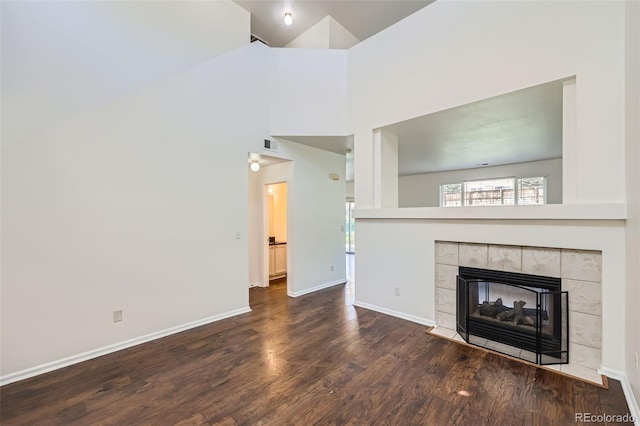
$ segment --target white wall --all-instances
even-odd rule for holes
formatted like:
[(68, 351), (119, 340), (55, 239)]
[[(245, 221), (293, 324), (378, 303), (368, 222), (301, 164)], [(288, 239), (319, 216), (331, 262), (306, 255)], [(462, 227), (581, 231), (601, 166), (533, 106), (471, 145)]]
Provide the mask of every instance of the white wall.
[[(625, 230), (624, 221), (526, 221), (520, 220), (502, 221), (480, 220), (390, 220), (356, 219), (358, 246), (356, 269), (356, 304), (391, 313), (422, 323), (431, 324), (435, 321), (434, 249), (435, 241), (450, 241), (594, 250), (601, 250), (603, 254), (602, 280), (603, 290), (602, 316), (603, 320), (603, 366), (616, 371), (624, 371), (624, 335), (621, 331), (624, 327), (625, 315), (619, 295), (625, 293), (624, 250)], [(400, 287), (400, 296), (393, 295), (395, 286)]]
[(291, 279), (293, 283), (288, 286), (289, 294), (296, 295), (301, 294), (317, 288), (346, 281), (346, 267), (344, 251), (344, 214), (345, 188), (343, 180), (334, 181), (328, 176), (333, 173), (341, 173), (345, 168), (345, 156), (295, 143), (282, 141), (282, 147), (293, 160), (293, 182), (287, 187), (291, 194), (290, 200), (288, 244), (292, 244), (288, 252), (288, 262), (293, 267)]
[(248, 258), (249, 268), (249, 286), (266, 286), (268, 283), (268, 276), (265, 276), (265, 268), (263, 256), (263, 246), (267, 243), (264, 239), (265, 233), (265, 228), (264, 211), (261, 207), (263, 202), (264, 183), (261, 174), (265, 171), (263, 166), (259, 172), (253, 172), (247, 166), (248, 180), (248, 246), (249, 254)]
[[(259, 149), (269, 124), (263, 106), (269, 102), (269, 48), (258, 43), (239, 48), (145, 91), (3, 148), (2, 157), (2, 375), (6, 377), (16, 372), (113, 345), (186, 324), (214, 319), (248, 309), (248, 247), (247, 152)], [(112, 323), (112, 311), (123, 309), (124, 322)], [(241, 239), (235, 239), (235, 231), (240, 231)]]
[(640, 156), (640, 94), (640, 2), (627, 2), (627, 19), (626, 23), (627, 37), (627, 60), (626, 79), (627, 85), (626, 96), (626, 122), (627, 198), (627, 211), (628, 217), (626, 238), (627, 242), (626, 263), (627, 284), (626, 291), (626, 329), (625, 338), (627, 347), (625, 351), (626, 359), (626, 367), (625, 371), (636, 398), (636, 406), (640, 405), (640, 373), (637, 369), (635, 354), (640, 357), (640, 314), (637, 306), (640, 301)]
[[(576, 76), (577, 110), (575, 159), (576, 203), (585, 204), (623, 203), (625, 199), (625, 112), (624, 2), (460, 2), (443, 0), (436, 2), (349, 50), (349, 122), (355, 134), (355, 196), (359, 209), (374, 208), (376, 199), (374, 149), (372, 129), (550, 81)], [(623, 330), (638, 324), (625, 324), (625, 229), (623, 221), (518, 221), (517, 216), (508, 221), (433, 219), (357, 219), (358, 255), (356, 266), (358, 303), (428, 322), (433, 320), (434, 298), (433, 245), (435, 240), (475, 242), (603, 250), (603, 367), (624, 372), (627, 355)], [(401, 296), (393, 296), (393, 286), (401, 286)]]
[(355, 132), (355, 150), (356, 198), (361, 207), (373, 207), (373, 169), (371, 163), (371, 133), (372, 129), (543, 83), (577, 75), (577, 179), (578, 185), (576, 203), (621, 203), (624, 199), (624, 2), (462, 2), (445, 0), (436, 2), (380, 33), (349, 49), (349, 104), (350, 124)]
[(331, 49), (348, 49), (359, 43), (359, 40), (341, 24), (332, 17), (329, 16), (330, 22), (330, 42), (329, 44)]
[(249, 42), (250, 28), (250, 13), (230, 1), (146, 2), (142, 1), (72, 2), (55, 0), (43, 2), (1, 2), (2, 78), (2, 134), (3, 144), (15, 143), (43, 131), (55, 124), (107, 104)]
[[(248, 245), (249, 230), (247, 152), (262, 152), (262, 141), (276, 122), (285, 134), (346, 134), (346, 52), (297, 49), (270, 49), (258, 42), (230, 52), (160, 83), (152, 82), (163, 77), (150, 73), (141, 90), (123, 89), (126, 95), (106, 102), (101, 96), (82, 98), (82, 114), (77, 114), (73, 98), (54, 97), (60, 108), (69, 110), (62, 118), (9, 139), (3, 132), (2, 173), (2, 361), (0, 373), (4, 383), (150, 338), (180, 327), (212, 320), (248, 309), (247, 285), (259, 275), (248, 262), (257, 256)], [(290, 294), (297, 295), (330, 284), (344, 281), (344, 234), (339, 231), (344, 217), (344, 181), (332, 182), (327, 173), (343, 174), (345, 157), (305, 147), (288, 148), (281, 144), (299, 167), (289, 188), (297, 214), (288, 238), (301, 251), (290, 250), (289, 265), (293, 266)], [(70, 65), (86, 59), (83, 48), (63, 45), (50, 47), (49, 54), (68, 55)], [(3, 84), (3, 114), (29, 110), (4, 94), (17, 82)], [(233, 12), (218, 18), (248, 35), (246, 11), (237, 20)], [(28, 64), (11, 61), (8, 73), (28, 72)], [(60, 84), (72, 87), (77, 75), (60, 73)], [(123, 309), (124, 322), (112, 324), (112, 311)], [(96, 25), (97, 37), (108, 38), (113, 34)], [(25, 50), (37, 64), (41, 50)], [(20, 100), (38, 109), (36, 96)], [(3, 50), (12, 33), (3, 27)], [(108, 10), (95, 14), (99, 20), (109, 15)], [(20, 25), (31, 24), (26, 15)], [(44, 98), (54, 96), (38, 92)]]
[(348, 49), (356, 44), (360, 41), (337, 21), (332, 16), (327, 16), (286, 45), (287, 48), (301, 48)]
[(506, 177), (524, 177), (547, 176), (547, 204), (562, 204), (562, 159), (547, 160), (488, 167), (441, 172), (403, 176), (399, 176), (399, 207), (439, 207), (439, 189), (441, 184), (459, 183), (465, 180)]
[[(315, 290), (346, 281), (346, 267), (344, 255), (345, 232), (340, 228), (344, 225), (345, 184), (343, 180), (334, 181), (329, 178), (330, 173), (339, 173), (345, 166), (345, 156), (310, 147), (279, 138), (279, 152), (268, 154), (293, 161), (261, 168), (257, 173), (253, 185), (258, 186), (286, 181), (288, 198), (287, 271), (288, 293), (294, 297)], [(264, 231), (264, 193), (255, 189), (251, 192), (258, 198), (251, 201), (252, 219), (258, 222), (251, 225), (251, 229), (262, 229), (262, 233), (251, 236), (250, 245), (257, 250), (266, 250), (267, 246), (263, 241)], [(252, 272), (251, 283), (264, 282), (268, 272), (268, 264), (259, 260), (267, 258), (264, 253), (255, 255), (254, 259), (256, 263), (249, 266)]]
[(330, 46), (330, 17), (327, 16), (285, 46), (287, 48), (319, 48), (328, 49)]
[(347, 128), (347, 50), (284, 49), (272, 49), (273, 57), (271, 91), (271, 134), (278, 136), (348, 135)]

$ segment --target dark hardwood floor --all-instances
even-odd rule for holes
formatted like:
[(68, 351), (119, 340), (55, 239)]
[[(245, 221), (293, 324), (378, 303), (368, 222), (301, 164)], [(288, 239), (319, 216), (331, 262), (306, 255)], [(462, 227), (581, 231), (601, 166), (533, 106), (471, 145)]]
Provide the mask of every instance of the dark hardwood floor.
[(244, 425), (407, 425), (414, 424), (437, 425), (453, 424), (486, 425), (545, 425), (575, 424), (575, 412), (626, 414), (628, 410), (619, 381), (610, 380), (608, 390), (427, 334), (424, 326), (352, 306), (352, 282), (295, 299), (286, 297), (286, 284), (281, 281), (268, 288), (254, 288), (250, 290), (252, 312), (161, 339), (0, 388), (0, 423), (5, 426), (34, 424), (87, 425), (171, 425), (175, 424)]

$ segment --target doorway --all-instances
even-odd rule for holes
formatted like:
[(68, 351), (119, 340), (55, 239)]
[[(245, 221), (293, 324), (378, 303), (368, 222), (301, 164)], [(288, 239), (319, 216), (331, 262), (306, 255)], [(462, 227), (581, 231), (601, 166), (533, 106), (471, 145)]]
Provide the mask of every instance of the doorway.
[(354, 199), (347, 199), (346, 204), (345, 213), (346, 211), (345, 226), (345, 235), (346, 239), (345, 241), (347, 254), (355, 254), (355, 222), (353, 217), (354, 203)]
[(266, 239), (268, 246), (268, 279), (269, 285), (277, 283), (282, 285), (283, 279), (286, 287), (287, 267), (287, 247), (288, 235), (287, 230), (288, 226), (287, 207), (287, 182), (270, 184), (265, 185), (265, 208), (267, 225), (265, 228), (267, 232)]

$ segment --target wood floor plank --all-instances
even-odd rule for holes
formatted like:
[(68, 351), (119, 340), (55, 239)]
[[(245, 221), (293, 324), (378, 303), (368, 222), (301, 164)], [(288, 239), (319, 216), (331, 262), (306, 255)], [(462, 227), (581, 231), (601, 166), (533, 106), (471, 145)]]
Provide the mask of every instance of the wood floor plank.
[(111, 425), (134, 424), (173, 425), (448, 425), (524, 425), (573, 424), (575, 412), (626, 414), (628, 409), (620, 383), (611, 379), (607, 390), (479, 350), (425, 334), (423, 326), (351, 305), (348, 295), (353, 295), (353, 289), (338, 286), (297, 298), (286, 297), (286, 281), (281, 280), (268, 288), (254, 288), (249, 291), (252, 312), (193, 329), (0, 388), (0, 424), (5, 425), (48, 424), (57, 425)]

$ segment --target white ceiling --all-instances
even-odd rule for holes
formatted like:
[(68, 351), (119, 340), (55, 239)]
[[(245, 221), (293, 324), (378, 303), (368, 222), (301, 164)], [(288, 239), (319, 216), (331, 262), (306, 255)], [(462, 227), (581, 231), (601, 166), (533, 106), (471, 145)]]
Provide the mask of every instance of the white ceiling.
[(256, 153), (249, 153), (248, 158), (249, 165), (252, 161), (257, 160), (261, 167), (265, 167), (286, 162), (291, 161), (291, 160)]
[(404, 175), (500, 165), (556, 158), (562, 157), (562, 81), (557, 81), (442, 111), (391, 125), (383, 128), (398, 136), (398, 150), (399, 174)]
[[(435, 0), (381, 0), (377, 1), (365, 0), (334, 0), (324, 1), (302, 0), (234, 0), (234, 2), (251, 13), (251, 32), (268, 43), (271, 47), (283, 47), (327, 16), (330, 15), (361, 41), (366, 39), (421, 9)], [(284, 25), (284, 11), (290, 11), (293, 16), (293, 24), (289, 26)]]
[(346, 166), (344, 174), (345, 181), (354, 181), (354, 169), (353, 162), (354, 156), (353, 152), (354, 146), (354, 138), (352, 134), (347, 136), (282, 136), (281, 138), (312, 147), (332, 152), (346, 156)]
[(282, 136), (281, 138), (293, 141), (298, 143), (332, 152), (344, 155), (346, 154), (348, 150), (353, 151), (354, 143), (353, 135), (349, 135), (347, 136)]

